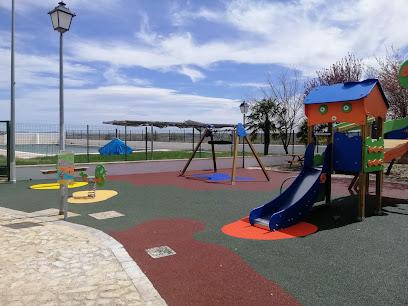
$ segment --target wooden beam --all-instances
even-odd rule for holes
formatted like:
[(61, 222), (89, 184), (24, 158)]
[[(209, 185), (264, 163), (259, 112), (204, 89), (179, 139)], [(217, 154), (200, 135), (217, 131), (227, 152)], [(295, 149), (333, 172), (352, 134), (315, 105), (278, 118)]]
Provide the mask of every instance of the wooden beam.
[(359, 189), (358, 193), (359, 197), (358, 206), (358, 220), (360, 221), (364, 219), (365, 217), (365, 202), (366, 198), (367, 176), (365, 172), (364, 171), (364, 167), (365, 147), (365, 143), (367, 135), (367, 128), (366, 124), (361, 126), (362, 148), (362, 157), (361, 155), (362, 161), (362, 167), (360, 171), (359, 178)]
[[(326, 188), (325, 193), (325, 198), (326, 198), (325, 202), (326, 204), (330, 204), (331, 202), (331, 177), (333, 166), (333, 154), (331, 154), (330, 159), (330, 164), (329, 171), (326, 176), (327, 180)], [(331, 123), (328, 123), (328, 133), (332, 134), (327, 138), (327, 143), (328, 145), (333, 143), (333, 123), (329, 122)]]
[(232, 169), (231, 181), (231, 185), (233, 185), (235, 184), (236, 168), (237, 161), (238, 149), (239, 135), (238, 137), (237, 131), (235, 131), (236, 135), (235, 139), (234, 148), (233, 164)]
[(258, 163), (262, 169), (263, 172), (268, 181), (270, 181), (270, 178), (263, 164), (255, 150), (248, 136), (246, 136), (244, 137), (246, 141), (251, 149), (255, 157), (258, 162)]
[(197, 151), (200, 146), (205, 138), (207, 134), (208, 129), (205, 129), (204, 133), (203, 133), (201, 138), (197, 144), (193, 152), (179, 176), (180, 176), (184, 175), (185, 172), (191, 162)]
[(212, 133), (210, 137), (211, 141), (211, 144), (212, 156), (213, 162), (214, 172), (217, 172), (216, 159), (215, 152), (214, 143), (212, 141), (213, 141), (213, 137)]
[(309, 144), (313, 142), (313, 134), (314, 126), (308, 126), (307, 137), (307, 144)]

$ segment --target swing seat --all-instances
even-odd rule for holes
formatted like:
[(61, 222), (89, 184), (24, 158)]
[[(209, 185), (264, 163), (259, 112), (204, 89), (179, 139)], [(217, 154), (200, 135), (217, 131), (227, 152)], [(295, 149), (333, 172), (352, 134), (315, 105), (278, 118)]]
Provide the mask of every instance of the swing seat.
[(219, 140), (211, 140), (207, 142), (209, 143), (207, 144), (232, 144), (232, 142), (231, 141)]

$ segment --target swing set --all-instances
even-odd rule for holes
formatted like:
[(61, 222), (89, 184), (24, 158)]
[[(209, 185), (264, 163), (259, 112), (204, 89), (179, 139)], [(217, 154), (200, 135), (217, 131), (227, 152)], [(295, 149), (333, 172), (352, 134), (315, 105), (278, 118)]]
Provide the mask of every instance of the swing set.
[[(237, 163), (238, 149), (239, 137), (243, 138), (249, 146), (251, 150), (263, 172), (267, 180), (270, 181), (270, 178), (263, 164), (255, 150), (242, 124), (239, 122), (237, 128), (233, 130), (235, 136), (233, 160), (231, 180), (231, 185), (235, 185), (236, 167)], [(206, 137), (210, 137), (210, 139), (207, 143), (211, 145), (212, 156), (213, 162), (214, 172), (217, 172), (217, 169), (215, 153), (215, 149), (214, 145), (219, 145), (232, 144), (232, 141), (220, 140), (214, 140), (214, 135), (216, 131), (214, 131), (211, 125), (208, 125), (205, 130), (201, 138), (197, 144), (193, 152), (182, 171), (181, 170), (180, 176), (183, 176), (199, 148), (203, 142)]]

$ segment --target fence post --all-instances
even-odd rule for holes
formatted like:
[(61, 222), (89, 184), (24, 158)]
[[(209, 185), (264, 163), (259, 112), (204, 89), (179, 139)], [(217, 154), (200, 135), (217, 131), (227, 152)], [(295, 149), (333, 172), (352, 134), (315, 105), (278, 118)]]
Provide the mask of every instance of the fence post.
[(127, 161), (127, 125), (125, 125), (125, 161)]
[(147, 125), (145, 128), (145, 159), (147, 160), (148, 153), (147, 152), (148, 149), (147, 148), (148, 145), (147, 140)]
[[(200, 145), (199, 151), (200, 149), (199, 154), (200, 159), (202, 157), (202, 153), (201, 144)], [(202, 136), (202, 133), (201, 128), (199, 132), (200, 132), (200, 140)]]
[(194, 127), (191, 129), (193, 129), (192, 132), (192, 149), (194, 152)]
[(89, 153), (89, 125), (87, 125), (87, 139), (86, 137), (87, 141), (87, 160), (88, 164), (90, 162)]
[(153, 160), (153, 125), (151, 125), (151, 160)]

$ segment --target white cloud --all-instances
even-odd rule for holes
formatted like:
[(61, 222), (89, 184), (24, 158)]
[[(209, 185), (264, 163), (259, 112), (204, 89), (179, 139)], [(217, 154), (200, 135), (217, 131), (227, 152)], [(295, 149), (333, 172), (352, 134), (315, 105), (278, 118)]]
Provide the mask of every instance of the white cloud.
[(205, 75), (198, 70), (194, 69), (184, 66), (183, 66), (177, 71), (180, 73), (189, 76), (193, 82), (195, 82), (205, 78)]
[[(399, 47), (405, 44), (403, 29), (408, 27), (408, 20), (399, 12), (405, 4), (404, 0), (388, 1), (369, 1), (371, 0), (327, 2), (320, 0), (307, 0), (286, 2), (244, 1), (229, 1), (223, 10), (211, 10), (205, 7), (191, 12), (188, 7), (173, 15), (173, 22), (179, 25), (188, 24), (190, 19), (197, 21), (201, 18), (214, 23), (230, 25), (239, 33), (236, 39), (225, 37), (225, 41), (215, 40), (199, 43), (195, 42), (193, 34), (188, 32), (182, 33), (172, 33), (166, 36), (161, 36), (156, 33), (143, 32), (144, 39), (156, 47), (147, 50), (140, 47), (134, 48), (133, 53), (144, 59), (144, 63), (129, 61), (130, 65), (147, 67), (151, 69), (167, 69), (174, 65), (196, 65), (205, 69), (219, 61), (233, 61), (241, 63), (273, 63), (285, 66), (298, 65), (306, 75), (314, 75), (315, 71), (328, 66), (351, 52), (358, 57), (371, 57), (374, 53), (380, 55), (384, 53), (384, 44)], [(130, 56), (132, 46), (121, 44), (121, 48)], [(90, 43), (96, 50), (100, 47)]]
[[(57, 57), (33, 55), (15, 52), (15, 74), (17, 86), (27, 85), (28, 86), (41, 86), (45, 87), (52, 86), (58, 86), (59, 82), (59, 58)], [(66, 86), (83, 86), (89, 83), (84, 76), (90, 73), (94, 73), (94, 69), (88, 66), (70, 62), (67, 58), (64, 64), (64, 82)], [(0, 70), (10, 72), (10, 49), (0, 48)], [(10, 73), (0, 73), (0, 88), (9, 88), (10, 84)]]
[[(238, 122), (240, 115), (238, 107), (238, 101), (230, 99), (214, 98), (195, 95), (183, 94), (175, 90), (160, 88), (149, 88), (123, 85), (125, 86), (109, 86), (92, 89), (66, 89), (64, 93), (65, 115), (65, 122), (72, 124), (100, 124), (104, 121), (117, 120), (146, 120), (179, 121), (190, 120), (203, 121), (211, 117), (211, 123), (231, 123)], [(45, 89), (26, 92), (16, 99), (16, 122), (44, 122), (53, 123), (58, 122), (59, 106), (59, 98), (58, 89)], [(10, 101), (0, 100), (0, 105), (8, 105)], [(5, 120), (8, 114), (1, 113), (0, 120)]]
[[(103, 13), (105, 12), (109, 12), (114, 8), (118, 9), (123, 5), (121, 0), (109, 0), (89, 1), (84, 2), (83, 0), (70, 0), (65, 2), (67, 7), (74, 13), (79, 9), (83, 11)], [(40, 9), (47, 12), (52, 10), (58, 5), (58, 1), (40, 0), (33, 1), (31, 0), (14, 0), (16, 13), (21, 14), (27, 14), (35, 10)], [(11, 10), (12, 4), (11, 0), (7, 1), (0, 1), (0, 8)]]
[(242, 82), (228, 82), (223, 80), (219, 80), (214, 83), (218, 86), (222, 86), (237, 87), (249, 87), (260, 88), (265, 87), (268, 85), (265, 83), (260, 83)]
[[(70, 0), (67, 6), (78, 15), (77, 19), (90, 27), (70, 34), (69, 42), (64, 47), (64, 80), (66, 88), (66, 110), (67, 122), (78, 120), (92, 121), (134, 119), (181, 121), (189, 119), (200, 121), (204, 118), (210, 118), (215, 122), (236, 122), (241, 119), (237, 105), (238, 101), (184, 94), (178, 91), (154, 86), (182, 88), (182, 83), (163, 85), (163, 79), (153, 79), (161, 72), (176, 72), (189, 77), (196, 87), (204, 79), (210, 83), (237, 89), (238, 95), (264, 85), (245, 78), (245, 71), (237, 69), (242, 76), (230, 78), (238, 81), (214, 81), (221, 78), (213, 68), (217, 63), (266, 64), (273, 66), (299, 67), (305, 76), (315, 76), (315, 71), (327, 67), (344, 57), (349, 52), (367, 61), (384, 54), (384, 46), (407, 47), (406, 32), (408, 20), (402, 12), (407, 0), (352, 0), (332, 1), (318, 0), (272, 1), (243, 0), (221, 1), (215, 5), (204, 2), (186, 2), (183, 7), (175, 5), (165, 17), (135, 9), (141, 4), (135, 1), (104, 0), (84, 3), (79, 0)], [(17, 31), (16, 72), (18, 111), (21, 120), (28, 120), (30, 115), (42, 120), (57, 119), (58, 105), (58, 64), (57, 37), (47, 38), (51, 30), (46, 12), (57, 5), (44, 0), (35, 1), (17, 0), (17, 14), (25, 14), (27, 26), (37, 31)], [(0, 36), (0, 103), (8, 104), (10, 65), (9, 32), (2, 30)], [(90, 35), (93, 26), (101, 33), (96, 15), (92, 15), (92, 23), (87, 24), (83, 20), (94, 8), (106, 23), (102, 38), (97, 33)], [(0, 6), (1, 17), (7, 16), (11, 1), (1, 1)], [(29, 13), (43, 11), (44, 20)], [(135, 74), (135, 67), (142, 67), (140, 75)], [(113, 35), (109, 30), (110, 26), (116, 28)], [(1, 116), (6, 108), (2, 106), (0, 110)], [(136, 16), (126, 19), (134, 11)], [(222, 75), (231, 76), (231, 70)], [(166, 24), (170, 17), (172, 24)], [(212, 30), (206, 31), (208, 24)], [(129, 33), (129, 29), (135, 29), (133, 33)]]

